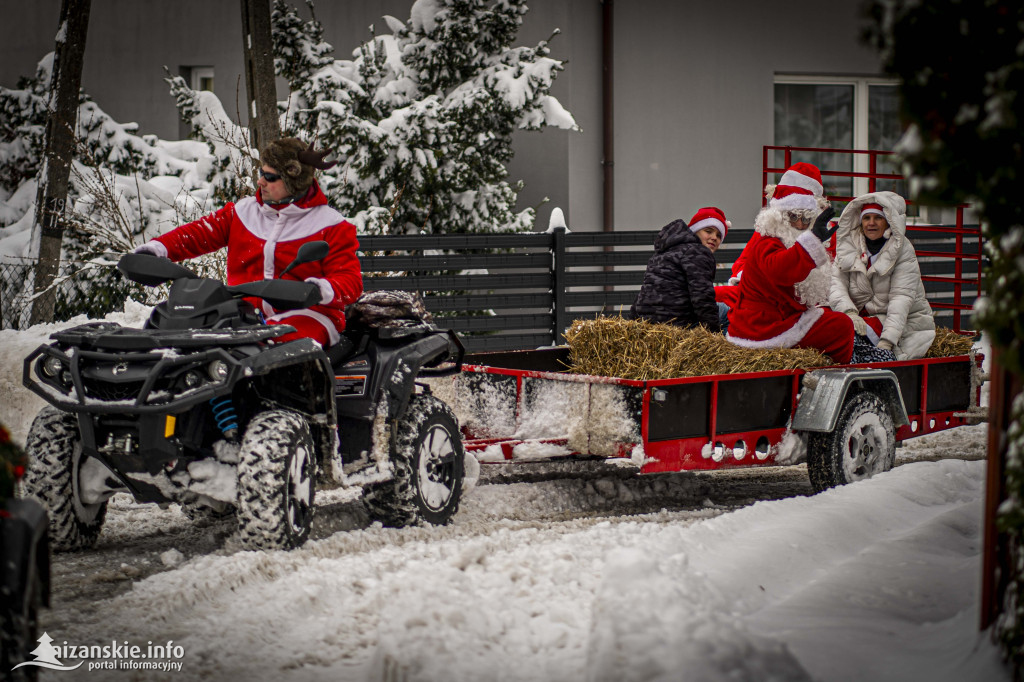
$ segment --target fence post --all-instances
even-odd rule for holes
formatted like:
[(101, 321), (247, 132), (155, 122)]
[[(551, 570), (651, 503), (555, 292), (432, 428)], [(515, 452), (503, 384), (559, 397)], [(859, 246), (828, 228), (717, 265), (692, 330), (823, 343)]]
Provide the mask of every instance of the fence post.
[(566, 309), (566, 294), (565, 290), (566, 280), (566, 229), (563, 225), (551, 229), (552, 241), (551, 247), (552, 259), (551, 271), (552, 275), (552, 316), (553, 326), (551, 331), (552, 345), (560, 345), (565, 342), (564, 331), (568, 325), (568, 313)]

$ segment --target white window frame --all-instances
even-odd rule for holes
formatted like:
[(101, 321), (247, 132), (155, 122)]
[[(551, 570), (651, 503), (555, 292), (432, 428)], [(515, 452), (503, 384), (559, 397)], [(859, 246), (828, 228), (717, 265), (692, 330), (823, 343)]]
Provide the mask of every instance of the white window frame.
[(198, 91), (204, 78), (214, 79), (214, 67), (205, 67), (195, 66), (190, 68), (190, 85), (191, 89)]
[[(868, 137), (869, 87), (873, 85), (898, 86), (900, 82), (896, 79), (875, 76), (869, 77), (809, 75), (782, 75), (776, 74), (773, 84), (784, 85), (794, 84), (809, 85), (850, 85), (854, 86), (853, 111), (853, 149), (868, 149)], [(856, 154), (853, 160), (853, 172), (864, 173), (869, 172), (869, 160), (867, 155)], [(853, 178), (853, 195), (858, 196), (868, 192), (868, 178)]]

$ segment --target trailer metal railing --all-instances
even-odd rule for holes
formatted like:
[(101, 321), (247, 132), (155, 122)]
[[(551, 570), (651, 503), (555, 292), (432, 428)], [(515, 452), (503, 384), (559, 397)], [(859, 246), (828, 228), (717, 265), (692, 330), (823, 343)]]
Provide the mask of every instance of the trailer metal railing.
[[(964, 314), (972, 310), (974, 301), (982, 294), (983, 278), (983, 240), (980, 226), (965, 224), (965, 211), (970, 205), (960, 204), (952, 208), (955, 216), (952, 224), (931, 225), (918, 222), (907, 226), (907, 231), (915, 234), (911, 239), (916, 248), (930, 304), (936, 311), (937, 322), (960, 332), (968, 333), (969, 329)], [(800, 155), (819, 154), (849, 155), (851, 168), (867, 167), (866, 171), (820, 168), (822, 178), (849, 178), (866, 183), (866, 192), (877, 191), (879, 181), (901, 181), (905, 178), (900, 174), (878, 170), (887, 157), (893, 156), (893, 152), (877, 150), (865, 150), (765, 145), (763, 149), (762, 187), (773, 184), (790, 165), (801, 160)], [(843, 203), (851, 201), (855, 196), (836, 194), (825, 194), (830, 201)], [(782, 166), (771, 163), (781, 156)], [(915, 205), (914, 201), (907, 200), (908, 208)], [(831, 250), (834, 255), (835, 238)]]

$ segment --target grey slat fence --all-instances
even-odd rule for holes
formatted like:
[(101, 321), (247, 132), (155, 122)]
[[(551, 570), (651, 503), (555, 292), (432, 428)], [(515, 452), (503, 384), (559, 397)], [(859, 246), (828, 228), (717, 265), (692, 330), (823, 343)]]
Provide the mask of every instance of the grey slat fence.
[[(606, 233), (572, 232), (559, 228), (547, 233), (386, 236), (360, 236), (360, 256), (366, 291), (399, 290), (420, 292), (438, 324), (458, 331), (469, 351), (526, 349), (563, 343), (563, 332), (573, 320), (627, 311), (640, 286), (657, 230)], [(971, 308), (979, 290), (975, 281), (956, 276), (956, 258), (943, 257), (965, 252), (978, 253), (980, 240), (957, 243), (953, 226), (948, 233), (938, 230), (912, 232), (911, 237), (919, 253), (927, 292), (935, 304), (936, 324), (957, 329), (954, 313)], [(0, 300), (4, 328), (18, 328), (17, 293), (23, 280), (30, 276), (31, 264), (0, 265)], [(752, 229), (732, 228), (716, 256), (719, 265), (715, 282), (725, 283), (733, 263), (752, 234)]]

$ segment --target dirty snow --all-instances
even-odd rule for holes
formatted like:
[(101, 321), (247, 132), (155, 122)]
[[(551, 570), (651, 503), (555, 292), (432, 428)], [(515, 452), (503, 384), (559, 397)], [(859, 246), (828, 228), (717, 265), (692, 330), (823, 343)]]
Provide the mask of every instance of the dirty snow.
[[(578, 476), (531, 475), (531, 464), (486, 464), (451, 526), (384, 529), (361, 518), (356, 491), (342, 489), (318, 492), (319, 522), (330, 524), (302, 548), (289, 552), (233, 552), (224, 542), (230, 522), (194, 527), (174, 504), (164, 510), (115, 495), (98, 546), (85, 555), (54, 555), (55, 604), (43, 613), (41, 629), (56, 641), (77, 645), (173, 641), (185, 651), (180, 672), (78, 670), (43, 674), (44, 679), (222, 680), (565, 681), (693, 680), (711, 682), (776, 680), (961, 682), (1011, 680), (986, 632), (977, 632), (985, 468), (985, 425), (913, 439), (897, 452), (899, 466), (882, 476), (812, 496), (803, 466), (643, 477), (612, 467)], [(32, 415), (20, 384), (20, 360), (51, 328), (4, 333), (0, 339), (0, 418), (22, 442)]]

